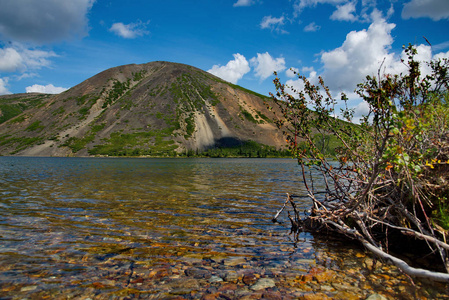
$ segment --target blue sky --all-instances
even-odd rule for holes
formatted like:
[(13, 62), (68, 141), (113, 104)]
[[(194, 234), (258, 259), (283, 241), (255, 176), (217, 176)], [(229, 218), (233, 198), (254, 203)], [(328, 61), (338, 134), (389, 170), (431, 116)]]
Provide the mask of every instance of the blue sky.
[[(224, 79), (265, 95), (273, 91), (273, 71), (278, 71), (282, 80), (293, 86), (301, 86), (288, 70), (294, 68), (314, 81), (321, 74), (334, 93), (344, 91), (349, 93), (353, 106), (364, 109), (352, 92), (367, 74), (375, 75), (382, 61), (386, 72), (399, 72), (405, 70), (400, 62), (402, 46), (411, 43), (417, 45), (422, 60), (449, 56), (449, 0), (216, 0), (170, 0), (162, 1), (140, 0), (0, 0), (0, 94), (31, 92), (35, 91), (54, 93), (63, 91), (108, 68), (131, 63), (144, 63), (163, 60), (188, 64), (210, 72)], [(423, 35), (429, 40), (432, 46), (427, 45)]]

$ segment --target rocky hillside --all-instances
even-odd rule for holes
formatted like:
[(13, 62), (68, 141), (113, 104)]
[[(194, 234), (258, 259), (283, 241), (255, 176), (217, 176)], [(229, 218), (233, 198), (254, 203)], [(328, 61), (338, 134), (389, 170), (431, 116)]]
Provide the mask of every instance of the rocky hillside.
[(278, 148), (285, 146), (282, 134), (271, 121), (274, 114), (265, 107), (262, 96), (229, 83), (201, 70), (187, 65), (165, 62), (154, 62), (146, 64), (121, 66), (109, 69), (58, 95), (26, 94), (9, 95), (0, 97), (0, 155), (52, 156), (127, 155), (164, 155), (176, 152), (182, 153), (188, 150), (203, 150), (219, 146), (231, 146), (247, 141), (253, 141)]

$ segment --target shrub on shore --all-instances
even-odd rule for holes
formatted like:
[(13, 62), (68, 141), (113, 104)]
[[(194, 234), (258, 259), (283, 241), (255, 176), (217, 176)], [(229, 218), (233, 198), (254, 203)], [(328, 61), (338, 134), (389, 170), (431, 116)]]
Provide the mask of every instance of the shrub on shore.
[[(415, 60), (416, 50), (412, 45), (404, 49), (409, 58), (403, 61), (408, 67), (408, 74), (392, 75), (379, 72), (377, 76), (367, 76), (365, 82), (359, 84), (356, 93), (368, 104), (369, 112), (362, 120), (359, 126), (352, 124), (354, 111), (346, 107), (341, 110), (341, 119), (335, 117), (334, 107), (349, 100), (343, 93), (339, 101), (333, 97), (321, 78), (318, 85), (312, 84), (306, 77), (298, 75), (304, 84), (304, 90), (291, 92), (291, 88), (283, 85), (277, 77), (274, 81), (277, 93), (271, 97), (281, 108), (283, 115), (275, 121), (284, 131), (291, 148), (302, 169), (304, 184), (313, 203), (310, 213), (302, 218), (296, 210), (293, 199), (288, 195), (286, 205), (290, 202), (295, 213), (291, 220), (293, 229), (320, 230), (324, 228), (341, 233), (358, 240), (376, 254), (391, 261), (408, 274), (449, 282), (448, 238), (449, 220), (449, 94), (448, 90), (449, 64), (448, 59), (426, 62), (431, 71), (431, 75), (421, 76), (420, 63)], [(410, 241), (410, 237), (427, 241), (429, 255), (438, 255), (441, 263), (435, 272), (413, 268), (388, 253), (388, 249), (406, 238)], [(331, 159), (316, 142), (316, 134), (331, 136), (342, 144), (334, 152)], [(321, 173), (326, 184), (326, 191), (316, 191), (307, 173), (314, 169)]]

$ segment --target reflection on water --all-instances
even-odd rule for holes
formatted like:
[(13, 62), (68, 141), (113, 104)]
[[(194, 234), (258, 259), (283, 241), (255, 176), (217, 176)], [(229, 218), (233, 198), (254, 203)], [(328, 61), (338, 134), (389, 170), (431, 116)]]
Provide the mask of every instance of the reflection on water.
[[(31, 295), (38, 297), (76, 297), (98, 295), (164, 297), (181, 287), (185, 293), (177, 293), (193, 299), (218, 290), (227, 282), (236, 285), (233, 296), (238, 292), (256, 293), (255, 282), (245, 283), (242, 270), (251, 270), (256, 279), (273, 279), (276, 286), (265, 288), (272, 292), (292, 295), (307, 292), (306, 286), (316, 291), (316, 278), (297, 277), (319, 270), (331, 270), (335, 272), (366, 262), (365, 254), (357, 250), (342, 249), (337, 241), (332, 242), (315, 239), (309, 234), (301, 233), (296, 244), (289, 234), (287, 220), (283, 226), (271, 223), (271, 219), (284, 201), (286, 192), (302, 193), (296, 161), (288, 159), (133, 159), (0, 157), (0, 297), (22, 298)], [(364, 288), (359, 284), (353, 294), (369, 294), (375, 283)], [(327, 293), (335, 295), (339, 293), (338, 282), (328, 288)], [(309, 209), (310, 202), (298, 202), (300, 210)], [(379, 290), (393, 294), (399, 292), (392, 288), (388, 291), (380, 284)], [(352, 253), (353, 261), (347, 259), (348, 253)], [(355, 275), (353, 281), (359, 280), (361, 275)], [(193, 277), (196, 282), (185, 280)]]

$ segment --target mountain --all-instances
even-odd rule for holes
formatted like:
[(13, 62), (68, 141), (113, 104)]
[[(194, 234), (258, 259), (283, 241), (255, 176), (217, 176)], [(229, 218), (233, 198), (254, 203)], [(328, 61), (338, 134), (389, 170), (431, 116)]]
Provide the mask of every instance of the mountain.
[(45, 156), (135, 155), (162, 155), (192, 151), (201, 151), (216, 147), (234, 146), (250, 141), (278, 148), (284, 147), (285, 143), (281, 132), (272, 121), (274, 112), (267, 109), (264, 103), (266, 97), (229, 83), (204, 71), (188, 65), (166, 62), (152, 62), (145, 64), (120, 66), (106, 70), (88, 79), (76, 86), (58, 95), (34, 94), (21, 94), (0, 96), (0, 155)]

